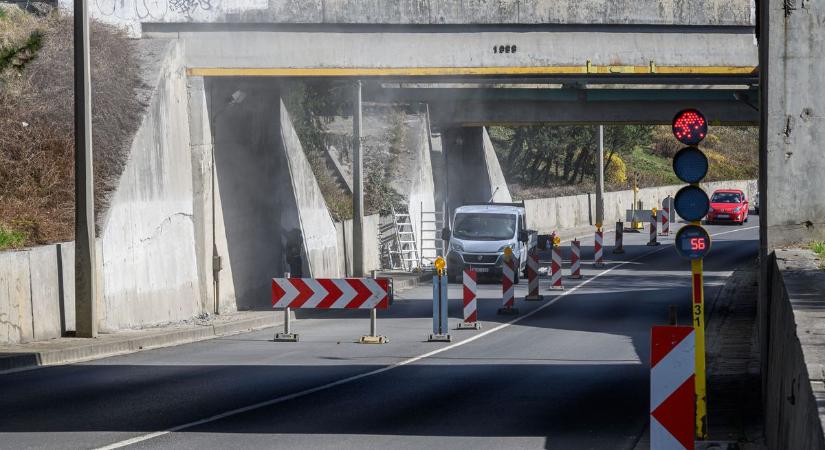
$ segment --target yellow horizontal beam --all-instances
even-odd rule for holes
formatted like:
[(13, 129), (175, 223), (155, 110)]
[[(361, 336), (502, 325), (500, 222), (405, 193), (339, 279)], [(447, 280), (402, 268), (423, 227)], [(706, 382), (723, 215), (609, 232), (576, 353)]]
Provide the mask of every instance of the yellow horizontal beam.
[(187, 70), (188, 76), (231, 77), (361, 77), (384, 76), (472, 76), (495, 75), (537, 75), (541, 76), (594, 74), (601, 75), (617, 74), (658, 75), (756, 75), (759, 68), (751, 66), (657, 66), (652, 64), (643, 66), (597, 66), (588, 64), (579, 66), (542, 66), (530, 67), (522, 66), (500, 67), (421, 67), (399, 68), (191, 68)]

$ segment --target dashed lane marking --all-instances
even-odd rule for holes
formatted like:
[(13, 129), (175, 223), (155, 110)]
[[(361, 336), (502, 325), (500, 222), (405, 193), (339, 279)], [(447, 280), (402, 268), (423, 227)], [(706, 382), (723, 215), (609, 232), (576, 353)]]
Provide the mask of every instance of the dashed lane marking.
[[(663, 246), (631, 259), (617, 264), (585, 280), (579, 284), (564, 292), (557, 295), (552, 299), (533, 310), (523, 315), (461, 341), (384, 367), (297, 392), (221, 413), (195, 421), (183, 424), (160, 431), (145, 434), (97, 448), (97, 450), (103, 450), (118, 449), (183, 430), (198, 426), (302, 397), (383, 373), (411, 364), (467, 344), (499, 331), (528, 318), (549, 307), (566, 296), (575, 292), (592, 281), (622, 266), (670, 248), (670, 246)], [(755, 229), (759, 226), (753, 226), (713, 234), (710, 236), (715, 236)]]

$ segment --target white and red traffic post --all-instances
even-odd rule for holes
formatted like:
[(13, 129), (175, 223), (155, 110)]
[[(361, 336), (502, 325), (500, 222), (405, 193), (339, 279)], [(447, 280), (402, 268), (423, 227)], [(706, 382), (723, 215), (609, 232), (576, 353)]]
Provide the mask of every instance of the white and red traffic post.
[(527, 264), (528, 290), (528, 294), (525, 298), (525, 300), (532, 301), (540, 301), (544, 299), (543, 295), (539, 294), (539, 259), (536, 251), (530, 251), (528, 255)]
[(375, 315), (375, 309), (387, 309), (389, 305), (389, 280), (382, 278), (353, 278), (333, 279), (311, 278), (272, 278), (272, 308), (284, 308), (284, 332), (276, 334), (274, 340), (279, 341), (298, 342), (298, 333), (293, 333), (290, 326), (290, 310), (295, 308), (306, 309), (371, 309), (371, 334), (361, 338), (361, 343), (384, 343), (388, 342), (385, 336), (376, 336)]
[(623, 240), (624, 222), (616, 222), (615, 235), (615, 243), (613, 251), (614, 254), (621, 254), (625, 252), (623, 245)]
[(650, 417), (650, 450), (693, 450), (695, 443), (695, 384), (694, 380), (695, 370), (695, 334), (693, 327), (677, 326), (653, 326), (651, 333)]
[(655, 208), (651, 212), (649, 231), (650, 238), (647, 244), (649, 246), (656, 246), (660, 245), (657, 239), (657, 212)]
[(575, 239), (571, 243), (571, 272), (570, 279), (578, 279), (582, 278), (581, 273), (581, 244), (579, 240)]
[(594, 267), (604, 267), (603, 244), (603, 232), (600, 226), (598, 226), (595, 233), (594, 248)]
[(666, 236), (670, 234), (670, 224), (674, 219), (675, 212), (673, 210), (672, 206), (673, 198), (669, 196), (663, 200), (662, 205), (662, 214), (661, 225), (662, 225), (660, 233), (661, 235)]
[(511, 249), (507, 247), (504, 254), (504, 262), (502, 266), (502, 307), (498, 309), (498, 314), (514, 315), (519, 313), (518, 309), (514, 307), (515, 300), (514, 291), (515, 264)]
[(563, 264), (560, 245), (554, 245), (552, 249), (551, 260), (551, 273), (550, 288), (557, 290), (563, 289), (562, 280), (562, 272)]
[(457, 329), (480, 329), (482, 325), (478, 322), (477, 287), (477, 272), (470, 268), (463, 270), (463, 321), (458, 324)]

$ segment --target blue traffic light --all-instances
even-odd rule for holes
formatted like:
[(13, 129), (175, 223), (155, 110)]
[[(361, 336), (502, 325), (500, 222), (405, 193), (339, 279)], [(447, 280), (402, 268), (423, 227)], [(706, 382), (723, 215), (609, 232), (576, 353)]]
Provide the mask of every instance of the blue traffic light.
[(708, 196), (700, 187), (694, 185), (690, 185), (684, 187), (677, 192), (674, 199), (674, 208), (679, 216), (688, 221), (699, 221), (707, 214), (710, 204)]
[(689, 183), (697, 183), (703, 179), (707, 174), (709, 165), (707, 157), (702, 151), (695, 147), (685, 147), (677, 153), (674, 157), (672, 164), (673, 169), (678, 178), (683, 181)]

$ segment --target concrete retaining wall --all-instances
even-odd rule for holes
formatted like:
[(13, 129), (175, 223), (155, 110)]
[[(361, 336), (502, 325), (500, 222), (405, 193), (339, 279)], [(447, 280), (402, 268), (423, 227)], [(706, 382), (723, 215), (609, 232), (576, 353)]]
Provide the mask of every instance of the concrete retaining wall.
[(821, 261), (809, 250), (790, 249), (777, 251), (771, 255), (770, 298), (768, 329), (764, 330), (768, 337), (767, 354), (762, 357), (766, 359), (767, 372), (763, 373), (765, 416), (765, 433), (767, 449), (825, 449), (825, 437), (823, 433), (823, 419), (825, 415), (825, 359), (825, 325), (822, 320), (822, 311), (825, 307), (825, 272), (820, 267)]
[(154, 73), (154, 91), (142, 123), (133, 140), (128, 160), (117, 189), (111, 199), (107, 218), (101, 232), (103, 275), (103, 306), (100, 310), (100, 327), (102, 331), (130, 328), (189, 319), (201, 311), (201, 296), (194, 243), (194, 226), (191, 158), (189, 150), (188, 108), (185, 72), (182, 63), (182, 49), (172, 41), (164, 48), (160, 69)]
[(20, 251), (0, 252), (0, 343), (22, 343), (59, 337), (66, 331), (74, 330), (74, 243), (64, 243), (31, 248)]
[[(595, 194), (584, 194), (572, 196), (526, 200), (525, 205), (527, 213), (527, 226), (542, 233), (549, 233), (558, 229), (571, 228), (592, 225), (595, 218)], [(633, 192), (629, 190), (605, 193), (604, 200), (605, 210), (604, 215), (605, 227), (618, 221), (624, 221), (626, 217), (626, 210), (631, 209), (633, 198)], [(654, 206), (661, 209), (662, 200), (669, 195), (673, 196), (683, 185), (666, 186), (640, 189), (636, 198), (641, 201), (644, 209), (648, 210)], [(722, 188), (741, 189), (751, 198), (757, 191), (756, 180), (740, 180), (703, 183), (702, 186), (709, 194), (714, 190)]]
[[(364, 234), (366, 239), (364, 241), (364, 266), (365, 274), (368, 275), (370, 271), (381, 269), (381, 260), (379, 240), (379, 228), (380, 216), (376, 214), (364, 217)], [(347, 220), (343, 222), (335, 222), (335, 227), (338, 246), (338, 270), (339, 276), (353, 276), (352, 270), (353, 264), (352, 260), (353, 254), (352, 246), (353, 236), (352, 220)]]

